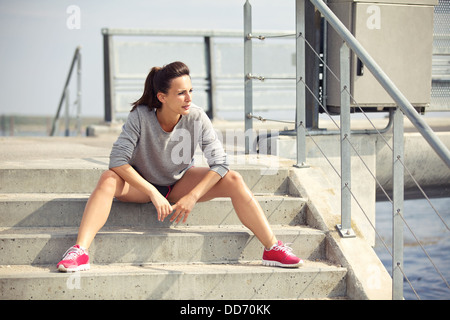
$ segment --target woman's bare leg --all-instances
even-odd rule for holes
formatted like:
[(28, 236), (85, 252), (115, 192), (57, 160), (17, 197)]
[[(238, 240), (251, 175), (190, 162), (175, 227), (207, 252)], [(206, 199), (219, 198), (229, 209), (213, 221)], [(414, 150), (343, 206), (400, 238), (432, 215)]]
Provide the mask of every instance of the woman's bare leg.
[(76, 244), (87, 249), (89, 248), (97, 232), (103, 227), (107, 220), (112, 206), (113, 199), (115, 197), (121, 201), (143, 203), (150, 202), (149, 197), (138, 190), (132, 187), (121, 178), (117, 174), (110, 170), (104, 172), (100, 178), (96, 187), (90, 197), (86, 205), (80, 225)]
[[(76, 244), (88, 249), (97, 233), (104, 225), (108, 219), (114, 197), (121, 201), (128, 202), (145, 203), (150, 202), (149, 197), (138, 190), (133, 188), (115, 173), (110, 170), (103, 173), (95, 189), (91, 195), (86, 205), (80, 225)], [(246, 227), (250, 229), (265, 247), (269, 248), (277, 242), (276, 238), (273, 233), (262, 209), (245, 183), (240, 175), (233, 171), (229, 171), (226, 176), (222, 179), (199, 200), (206, 201), (214, 198), (223, 197), (230, 197), (235, 210), (240, 220)], [(175, 202), (191, 190), (204, 176), (209, 170), (209, 168), (199, 168), (195, 167), (188, 170), (181, 180), (177, 182), (169, 197), (169, 201)]]
[[(243, 225), (250, 229), (264, 246), (268, 249), (278, 241), (273, 233), (265, 215), (261, 207), (245, 183), (240, 174), (234, 171), (230, 170), (225, 176), (202, 197), (199, 201), (206, 201), (220, 197), (230, 197), (235, 210), (239, 218)], [(182, 179), (177, 182), (169, 196), (168, 201), (175, 202), (188, 193), (206, 174), (210, 168), (193, 167), (186, 172)]]

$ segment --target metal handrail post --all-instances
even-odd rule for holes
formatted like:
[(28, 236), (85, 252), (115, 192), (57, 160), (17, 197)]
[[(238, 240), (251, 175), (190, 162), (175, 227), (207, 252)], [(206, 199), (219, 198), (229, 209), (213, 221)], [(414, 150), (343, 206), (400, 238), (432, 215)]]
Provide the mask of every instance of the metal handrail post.
[(336, 226), (342, 237), (347, 238), (356, 236), (351, 226), (351, 146), (349, 141), (351, 133), (350, 122), (350, 51), (346, 44), (343, 43), (340, 50), (340, 74), (341, 96), (340, 119), (340, 137), (341, 159), (341, 224)]
[(65, 98), (66, 90), (69, 84), (71, 77), (75, 64), (79, 58), (79, 54), (82, 47), (78, 46), (75, 51), (73, 57), (69, 71), (63, 90), (57, 110), (56, 114), (53, 120), (52, 127), (50, 134), (50, 136), (54, 136), (56, 129), (61, 109)]
[(104, 71), (104, 122), (109, 123), (114, 122), (115, 118), (115, 113), (113, 103), (113, 91), (111, 65), (113, 63), (112, 54), (112, 36), (109, 34), (107, 29), (102, 29), (103, 39), (103, 49)]
[(208, 109), (206, 112), (210, 119), (215, 119), (215, 109), (216, 103), (215, 99), (216, 95), (216, 77), (215, 66), (213, 62), (215, 60), (214, 53), (214, 41), (213, 37), (206, 36), (204, 37), (205, 51), (205, 66), (207, 74), (207, 79), (209, 87), (207, 91)]
[(305, 0), (296, 0), (296, 121), (295, 125), (296, 133), (297, 160), (296, 167), (307, 167), (306, 162), (306, 98), (305, 85), (306, 81), (305, 76), (306, 72), (305, 63), (305, 42), (303, 38), (305, 35)]
[(419, 116), (414, 108), (411, 104), (395, 85), (358, 41), (336, 16), (326, 4), (321, 0), (310, 0), (332, 26), (342, 39), (346, 41), (348, 45), (369, 70), (387, 92), (393, 99), (409, 119), (439, 156), (447, 165), (450, 169), (450, 152), (425, 121)]
[(393, 140), (393, 205), (392, 203), (393, 216), (392, 253), (393, 251), (392, 264), (392, 271), (393, 285), (392, 298), (395, 300), (403, 300), (403, 273), (401, 269), (403, 269), (403, 248), (404, 244), (403, 233), (403, 221), (402, 217), (403, 213), (404, 193), (404, 167), (402, 161), (404, 161), (404, 121), (403, 114), (399, 107), (394, 111)]
[[(252, 38), (248, 36), (252, 33), (252, 9), (251, 5), (248, 0), (244, 3), (244, 87), (245, 103), (244, 108), (245, 118), (245, 132), (250, 133), (253, 128), (253, 120), (251, 116), (253, 112), (253, 86), (252, 79), (248, 75), (252, 75)], [(245, 154), (249, 154), (250, 150), (250, 138), (246, 133), (245, 144)]]
[(64, 135), (67, 137), (70, 136), (70, 95), (69, 88), (66, 88), (65, 97), (65, 131)]
[(81, 52), (80, 50), (78, 54), (77, 69), (77, 106), (76, 127), (76, 132), (79, 137), (81, 134), (81, 123), (82, 103), (82, 59)]

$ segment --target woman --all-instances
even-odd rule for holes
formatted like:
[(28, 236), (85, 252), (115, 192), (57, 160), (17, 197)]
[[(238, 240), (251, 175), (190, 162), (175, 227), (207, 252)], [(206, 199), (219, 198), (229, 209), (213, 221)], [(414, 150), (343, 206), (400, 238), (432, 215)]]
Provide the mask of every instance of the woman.
[[(121, 133), (111, 152), (109, 169), (103, 173), (86, 206), (80, 226), (76, 244), (65, 253), (63, 259), (56, 266), (62, 272), (86, 270), (90, 269), (89, 262), (88, 249), (95, 236), (105, 223), (109, 215), (114, 197), (120, 201), (126, 202), (145, 203), (152, 202), (156, 209), (159, 221), (163, 221), (171, 214), (170, 221), (185, 222), (197, 202), (209, 200), (218, 197), (230, 197), (235, 210), (241, 222), (252, 231), (264, 246), (263, 264), (285, 267), (298, 267), (304, 262), (291, 253), (291, 249), (276, 239), (260, 206), (239, 174), (229, 169), (224, 150), (213, 129), (210, 121), (203, 110), (192, 104), (192, 86), (188, 67), (181, 62), (175, 62), (160, 68), (155, 66), (146, 78), (144, 93), (141, 98), (135, 102)], [(210, 167), (193, 167), (193, 159), (195, 148), (200, 145)]]

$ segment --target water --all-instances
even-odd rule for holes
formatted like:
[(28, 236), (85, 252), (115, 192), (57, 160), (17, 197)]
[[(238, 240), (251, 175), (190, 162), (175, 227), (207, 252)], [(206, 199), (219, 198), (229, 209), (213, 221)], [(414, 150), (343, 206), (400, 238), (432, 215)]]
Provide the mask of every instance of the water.
[[(404, 218), (446, 280), (450, 283), (450, 233), (430, 205), (427, 200), (405, 200), (404, 209)], [(437, 272), (428, 258), (405, 225), (404, 234), (404, 270), (414, 289), (422, 300), (450, 300), (450, 290)], [(390, 250), (392, 241), (392, 211), (390, 202), (376, 202), (376, 228)], [(431, 202), (446, 223), (450, 225), (450, 198), (431, 199)], [(375, 248), (376, 252), (388, 271), (392, 276), (392, 258), (382, 243), (377, 239)], [(404, 281), (404, 299), (413, 301), (418, 299), (408, 282)]]

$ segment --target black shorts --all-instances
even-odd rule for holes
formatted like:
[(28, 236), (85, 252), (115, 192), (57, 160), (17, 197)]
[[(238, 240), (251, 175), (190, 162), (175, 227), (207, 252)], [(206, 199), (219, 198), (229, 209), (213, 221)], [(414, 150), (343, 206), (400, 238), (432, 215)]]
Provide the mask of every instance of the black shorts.
[(156, 185), (154, 184), (153, 186), (167, 199), (169, 195), (172, 190), (174, 185), (168, 186), (162, 186)]

